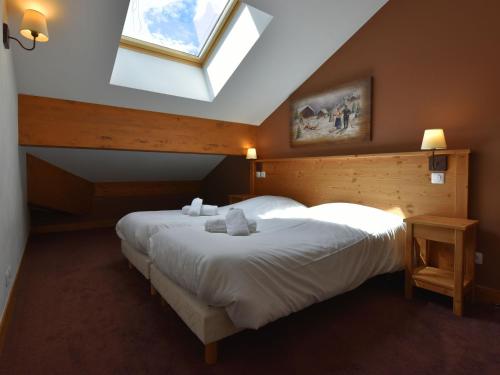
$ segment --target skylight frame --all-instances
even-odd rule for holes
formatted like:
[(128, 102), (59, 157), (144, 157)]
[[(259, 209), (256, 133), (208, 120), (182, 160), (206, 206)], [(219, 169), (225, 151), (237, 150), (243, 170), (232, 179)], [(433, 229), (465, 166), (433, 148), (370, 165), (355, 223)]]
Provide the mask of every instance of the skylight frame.
[(231, 19), (233, 19), (239, 4), (241, 0), (229, 0), (228, 3), (221, 14), (216, 24), (198, 56), (187, 53), (134, 38), (122, 35), (120, 41), (120, 47), (135, 50), (139, 52), (151, 54), (156, 56), (163, 57), (190, 64), (201, 67), (207, 59), (220, 37), (226, 29)]

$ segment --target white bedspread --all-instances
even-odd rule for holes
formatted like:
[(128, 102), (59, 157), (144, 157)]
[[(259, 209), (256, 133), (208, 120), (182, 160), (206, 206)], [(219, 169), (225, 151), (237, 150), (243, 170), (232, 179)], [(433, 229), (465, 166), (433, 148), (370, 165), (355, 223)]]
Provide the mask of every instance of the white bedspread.
[(401, 270), (403, 263), (402, 245), (403, 223), (399, 217), (368, 207), (345, 204), (332, 204), (311, 208), (293, 218), (258, 220), (258, 232), (247, 237), (233, 237), (226, 234), (209, 233), (199, 228), (182, 228), (160, 231), (150, 238), (150, 255), (154, 264), (172, 280), (210, 305), (224, 307), (235, 325), (241, 328), (259, 328), (267, 323), (356, 287), (374, 275)]
[(151, 236), (162, 229), (184, 227), (203, 227), (207, 219), (224, 218), (228, 210), (232, 207), (238, 207), (243, 209), (247, 217), (256, 219), (262, 217), (281, 217), (297, 210), (305, 209), (306, 207), (300, 203), (289, 198), (273, 196), (261, 196), (231, 205), (220, 207), (218, 211), (219, 215), (215, 216), (200, 216), (194, 217), (182, 214), (180, 210), (154, 211), (146, 211), (130, 213), (119, 220), (116, 226), (116, 232), (121, 239), (126, 241), (137, 250), (148, 255), (148, 242)]

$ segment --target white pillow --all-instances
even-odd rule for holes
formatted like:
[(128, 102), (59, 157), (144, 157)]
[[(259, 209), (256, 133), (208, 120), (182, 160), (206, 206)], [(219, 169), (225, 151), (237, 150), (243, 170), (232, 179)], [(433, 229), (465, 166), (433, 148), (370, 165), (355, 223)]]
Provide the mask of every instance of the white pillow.
[(262, 219), (296, 217), (300, 217), (302, 210), (306, 209), (306, 206), (292, 199), (279, 196), (258, 196), (226, 207), (240, 208), (244, 210), (246, 217), (249, 217)]

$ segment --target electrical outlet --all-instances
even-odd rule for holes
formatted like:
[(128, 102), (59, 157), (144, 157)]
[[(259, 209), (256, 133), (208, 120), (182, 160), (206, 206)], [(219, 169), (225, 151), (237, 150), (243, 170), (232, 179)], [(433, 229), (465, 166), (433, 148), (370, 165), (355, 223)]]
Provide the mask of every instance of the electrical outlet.
[(483, 253), (481, 252), (476, 252), (475, 255), (475, 263), (480, 265), (483, 264)]
[(9, 266), (6, 271), (5, 274), (5, 288), (8, 288), (10, 286), (12, 274), (11, 266)]
[(445, 174), (440, 172), (441, 173), (439, 173), (433, 172), (435, 173), (431, 173), (431, 183), (434, 184), (444, 184), (445, 182)]

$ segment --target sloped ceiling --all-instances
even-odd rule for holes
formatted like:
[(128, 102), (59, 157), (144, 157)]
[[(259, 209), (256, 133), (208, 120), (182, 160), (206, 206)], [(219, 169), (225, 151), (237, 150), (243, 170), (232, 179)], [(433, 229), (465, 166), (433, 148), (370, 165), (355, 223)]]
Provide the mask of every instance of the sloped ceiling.
[(274, 16), (261, 38), (243, 61), (214, 102), (204, 102), (110, 85), (110, 79), (128, 4), (126, 0), (9, 0), (9, 22), (12, 30), (17, 30), (24, 8), (35, 7), (47, 14), (50, 37), (49, 42), (38, 46), (34, 52), (23, 51), (16, 44), (12, 44), (18, 89), (20, 93), (163, 112), (259, 125), (303, 82), (385, 4), (387, 0), (247, 0), (248, 4)]
[(225, 156), (217, 155), (179, 154), (173, 153), (139, 152), (100, 150), (56, 148), (32, 147), (22, 147), (22, 151), (33, 155), (76, 175), (93, 182), (140, 181), (170, 181), (201, 180), (223, 160)]

